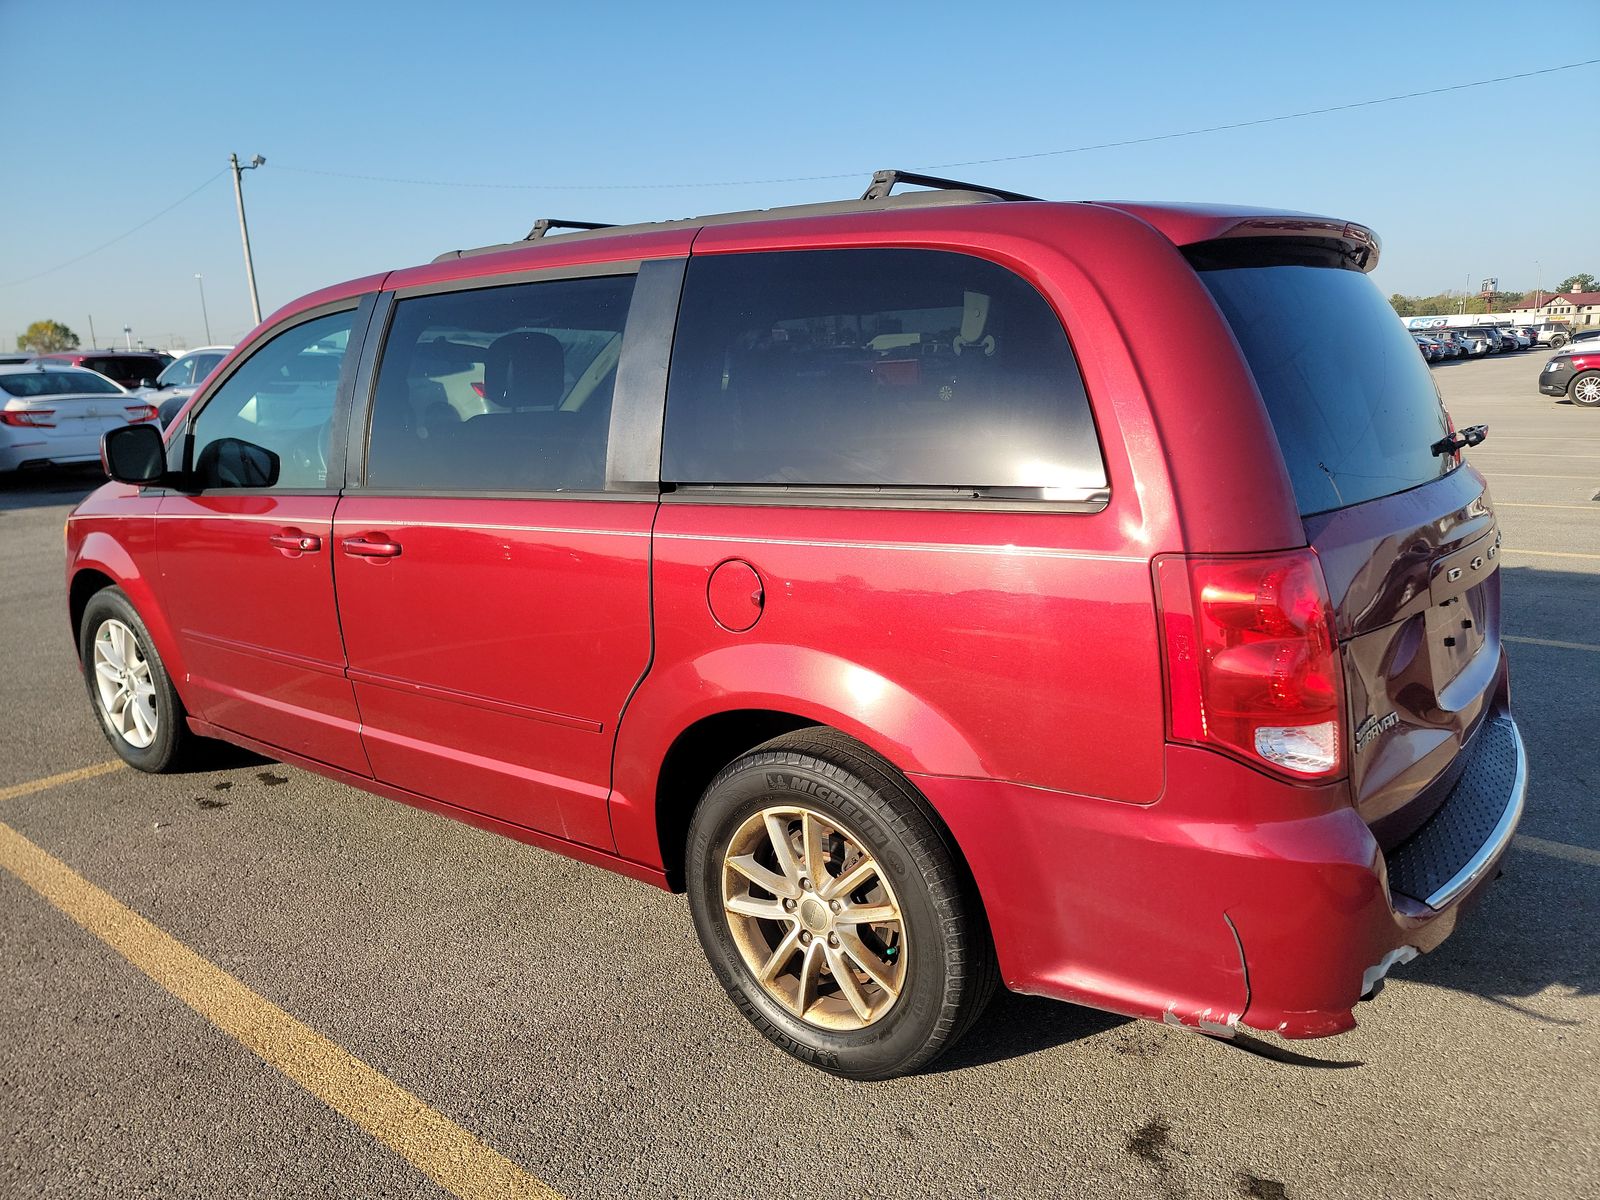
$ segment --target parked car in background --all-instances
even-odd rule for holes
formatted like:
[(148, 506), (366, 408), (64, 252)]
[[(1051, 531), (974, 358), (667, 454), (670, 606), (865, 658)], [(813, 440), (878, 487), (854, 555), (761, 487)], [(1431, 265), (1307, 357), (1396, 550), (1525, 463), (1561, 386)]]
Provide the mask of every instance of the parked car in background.
[(0, 365), (15, 365), (31, 361), (34, 357), (33, 352), (0, 352)]
[(107, 434), (108, 483), (76, 508), (67, 527), (67, 612), (95, 717), (118, 755), (141, 771), (179, 770), (198, 737), (214, 737), (687, 894), (711, 972), (760, 1032), (801, 1060), (855, 1078), (916, 1071), (970, 1028), (996, 984), (1223, 1036), (1245, 1026), (1297, 1038), (1342, 1033), (1390, 969), (1442, 943), (1496, 873), (1525, 803), (1526, 771), (1502, 642), (1497, 518), (1483, 476), (1461, 457), (1483, 429), (1454, 430), (1428, 370), (1371, 279), (1378, 239), (1347, 220), (1208, 206), (1051, 203), (913, 175), (936, 191), (893, 196), (884, 172), (864, 199), (605, 230), (480, 249), (326, 288), (276, 312), (200, 387), (182, 424)]
[(1460, 336), (1459, 331), (1450, 329), (1439, 329), (1429, 331), (1426, 335), (1438, 342), (1449, 359), (1465, 357), (1468, 352), (1467, 347)]
[(62, 364), (36, 362), (25, 364), (0, 365), (0, 473), (30, 466), (97, 462), (101, 435), (106, 431), (131, 424), (155, 421), (156, 408), (96, 372)]
[(1587, 407), (1600, 407), (1600, 342), (1590, 339), (1585, 342), (1575, 342), (1551, 357), (1544, 366), (1539, 378), (1539, 390), (1546, 395), (1568, 398), (1575, 404)]
[(174, 360), (155, 380), (154, 387), (141, 395), (158, 408), (160, 423), (164, 429), (180, 411), (187, 400), (221, 362), (231, 350), (232, 346), (212, 346), (189, 351)]
[(1498, 351), (1499, 343), (1497, 338), (1491, 339), (1485, 331), (1476, 327), (1453, 331), (1463, 344), (1467, 355), (1473, 357), (1481, 357)]
[(37, 356), (37, 360), (79, 367), (97, 372), (125, 388), (133, 389), (152, 385), (172, 360), (171, 356), (161, 352), (116, 350), (75, 350), (49, 353)]
[(1600, 340), (1600, 328), (1578, 330), (1570, 334), (1569, 344), (1580, 345)]
[(1567, 343), (1571, 338), (1571, 329), (1565, 322), (1553, 321), (1546, 321), (1535, 326), (1537, 333), (1537, 340), (1539, 344), (1559, 348)]
[(1413, 334), (1413, 339), (1421, 351), (1426, 361), (1431, 363), (1438, 361), (1446, 355), (1442, 345), (1431, 336), (1420, 334)]

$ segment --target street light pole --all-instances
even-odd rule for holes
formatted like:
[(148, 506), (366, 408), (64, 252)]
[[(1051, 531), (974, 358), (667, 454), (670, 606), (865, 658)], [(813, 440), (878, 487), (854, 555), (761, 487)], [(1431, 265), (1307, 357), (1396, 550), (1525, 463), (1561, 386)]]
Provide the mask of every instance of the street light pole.
[(230, 155), (230, 166), (232, 170), (245, 264), (255, 324), (261, 323), (261, 311), (253, 267), (253, 263), (242, 192), (242, 170), (259, 168), (267, 160), (262, 156), (255, 154), (249, 164), (241, 165), (235, 152)]
[(199, 292), (205, 331), (206, 344), (210, 344), (212, 340), (205, 298), (202, 273), (196, 273), (195, 277), (199, 285)]

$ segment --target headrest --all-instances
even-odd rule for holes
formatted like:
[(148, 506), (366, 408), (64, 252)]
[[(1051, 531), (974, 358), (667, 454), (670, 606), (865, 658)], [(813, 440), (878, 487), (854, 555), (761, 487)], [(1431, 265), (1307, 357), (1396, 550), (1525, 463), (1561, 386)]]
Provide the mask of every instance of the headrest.
[(485, 356), (484, 399), (502, 409), (553, 408), (560, 402), (565, 386), (563, 349), (559, 340), (548, 334), (533, 332), (518, 332), (501, 336), (488, 346)]

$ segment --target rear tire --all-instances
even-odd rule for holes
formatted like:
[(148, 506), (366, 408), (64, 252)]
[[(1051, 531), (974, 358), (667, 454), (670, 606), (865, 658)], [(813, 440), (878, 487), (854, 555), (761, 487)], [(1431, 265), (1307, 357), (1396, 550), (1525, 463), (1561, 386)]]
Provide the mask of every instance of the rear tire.
[(1588, 370), (1575, 375), (1568, 386), (1568, 397), (1575, 404), (1587, 407), (1600, 407), (1600, 370)]
[(956, 1042), (981, 1014), (996, 987), (998, 971), (982, 906), (949, 840), (909, 784), (879, 757), (837, 731), (812, 727), (769, 741), (729, 765), (711, 782), (690, 824), (687, 852), (687, 891), (697, 934), (714, 972), (734, 1003), (763, 1035), (792, 1056), (831, 1073), (855, 1079), (884, 1079), (916, 1071)]
[(79, 633), (80, 660), (93, 709), (111, 746), (127, 764), (146, 773), (165, 773), (178, 768), (188, 758), (197, 739), (188, 730), (183, 705), (137, 611), (121, 588), (109, 587), (93, 595), (86, 606)]
[(1560, 334), (1556, 334), (1551, 337), (1549, 344), (1552, 348), (1558, 349), (1566, 344), (1568, 340), (1567, 336)]

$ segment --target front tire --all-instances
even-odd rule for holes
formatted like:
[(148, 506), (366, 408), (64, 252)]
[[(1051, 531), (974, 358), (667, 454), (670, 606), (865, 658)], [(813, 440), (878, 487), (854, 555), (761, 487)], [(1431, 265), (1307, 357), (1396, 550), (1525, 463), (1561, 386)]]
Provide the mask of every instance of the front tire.
[(1588, 370), (1574, 376), (1568, 387), (1568, 397), (1575, 404), (1587, 407), (1600, 407), (1600, 370)]
[(720, 983), (751, 1023), (772, 1042), (803, 1062), (851, 1079), (884, 1079), (915, 1071), (955, 1043), (980, 1015), (996, 986), (997, 970), (987, 924), (969, 877), (941, 829), (908, 784), (885, 761), (838, 732), (816, 727), (773, 739), (732, 763), (713, 780), (691, 822), (687, 857), (688, 897), (698, 937)]
[(80, 660), (94, 711), (112, 748), (128, 765), (149, 773), (165, 773), (179, 767), (194, 743), (181, 701), (136, 609), (121, 588), (109, 587), (93, 595), (86, 606), (79, 633)]

